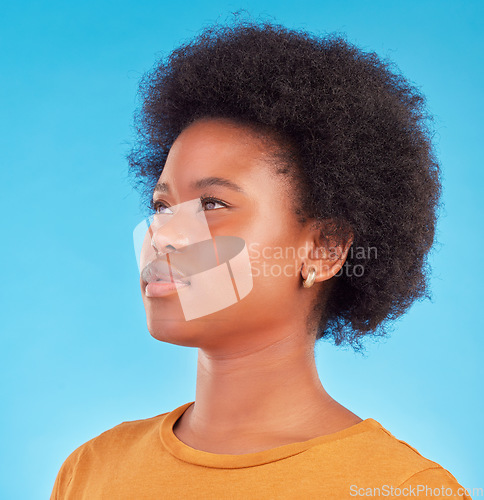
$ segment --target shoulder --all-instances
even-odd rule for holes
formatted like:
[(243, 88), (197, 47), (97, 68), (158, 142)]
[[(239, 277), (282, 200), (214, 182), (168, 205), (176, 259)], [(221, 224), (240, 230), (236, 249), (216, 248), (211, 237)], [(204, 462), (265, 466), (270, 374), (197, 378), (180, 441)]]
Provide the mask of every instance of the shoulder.
[(52, 493), (51, 500), (59, 498), (63, 498), (63, 492), (67, 491), (68, 487), (74, 476), (86, 475), (88, 470), (97, 465), (96, 462), (102, 462), (108, 456), (117, 457), (122, 449), (124, 453), (130, 446), (142, 446), (144, 441), (149, 441), (156, 438), (160, 423), (167, 413), (164, 413), (150, 418), (123, 422), (107, 430), (95, 437), (84, 443), (70, 453), (61, 466), (56, 477)]
[(388, 447), (391, 454), (398, 458), (406, 459), (409, 465), (404, 472), (405, 478), (400, 477), (398, 486), (404, 494), (414, 494), (438, 496), (437, 489), (440, 495), (450, 498), (470, 499), (465, 490), (451, 473), (438, 463), (422, 455), (416, 448), (405, 441), (397, 438), (387, 429), (379, 423), (382, 433), (381, 437), (382, 441), (388, 443)]
[(142, 440), (148, 438), (152, 435), (157, 435), (160, 423), (167, 414), (165, 413), (149, 418), (123, 422), (107, 430), (80, 446), (73, 454), (82, 455), (88, 454), (93, 448), (98, 452), (104, 449), (108, 449), (111, 451), (116, 451), (116, 449), (125, 449), (131, 443), (138, 443)]
[(471, 499), (465, 488), (461, 486), (455, 477), (447, 470), (440, 466), (435, 466), (417, 472), (410, 477), (398, 486), (402, 493), (407, 495), (412, 494), (419, 494), (423, 496), (441, 496), (446, 498), (465, 499)]
[[(346, 476), (355, 489), (366, 488), (399, 487), (408, 488), (420, 485), (423, 490), (419, 496), (425, 496), (425, 486), (432, 488), (450, 488), (457, 498), (466, 499), (465, 491), (452, 474), (438, 463), (424, 456), (412, 445), (396, 437), (376, 420), (370, 418), (354, 427), (361, 432), (355, 432), (350, 435), (344, 435), (345, 439), (339, 439), (325, 445), (325, 454), (321, 448), (322, 458), (328, 461), (328, 467), (332, 459), (339, 459), (338, 470), (342, 472), (346, 471)], [(406, 489), (407, 496), (412, 496), (415, 489)], [(409, 490), (413, 493), (408, 495)]]

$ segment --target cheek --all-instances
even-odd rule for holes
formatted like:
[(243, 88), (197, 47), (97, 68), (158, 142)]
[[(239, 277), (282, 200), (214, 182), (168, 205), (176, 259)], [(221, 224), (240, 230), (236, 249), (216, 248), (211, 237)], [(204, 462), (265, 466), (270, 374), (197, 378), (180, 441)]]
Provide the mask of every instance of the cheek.
[(286, 258), (277, 256), (270, 256), (270, 250), (266, 249), (265, 257), (261, 256), (250, 261), (255, 288), (257, 282), (257, 287), (264, 289), (276, 291), (280, 288), (286, 289), (291, 288), (293, 284), (297, 284), (298, 268), (298, 263), (297, 259)]
[(231, 341), (249, 341), (251, 334), (257, 335), (261, 331), (269, 331), (278, 323), (285, 324), (298, 313), (299, 308), (295, 299), (298, 291), (297, 280), (292, 276), (279, 273), (277, 266), (281, 263), (279, 259), (266, 261), (265, 273), (254, 277), (252, 291), (241, 300), (229, 306), (214, 313), (186, 322), (179, 300), (177, 296), (155, 300), (143, 297), (146, 313), (148, 330), (153, 338), (165, 342), (186, 347), (216, 346), (228, 339), (227, 335), (232, 337)]
[(271, 310), (276, 311), (279, 316), (285, 312), (291, 314), (300, 285), (299, 278), (299, 261), (295, 251), (288, 246), (266, 244), (253, 246), (251, 256), (251, 265), (253, 280), (253, 289), (248, 299), (254, 309), (264, 310), (269, 317)]
[[(279, 227), (278, 221), (273, 227), (266, 219), (263, 225), (261, 218), (258, 224), (245, 226), (244, 231), (237, 231), (237, 235), (245, 240), (249, 256), (253, 285), (250, 293), (241, 300), (225, 308), (197, 319), (186, 321), (178, 295), (156, 299), (148, 298), (143, 295), (143, 301), (146, 309), (148, 328), (152, 336), (159, 340), (181, 345), (196, 346), (201, 338), (214, 338), (226, 333), (228, 324), (233, 332), (237, 324), (242, 331), (271, 323), (277, 318), (281, 319), (294, 315), (297, 302), (296, 298), (300, 287), (299, 260), (297, 249), (290, 246), (296, 239), (288, 227)], [(199, 300), (212, 300), (206, 295)]]
[(303, 250), (295, 246), (296, 237), (288, 237), (286, 228), (284, 234), (276, 235), (281, 237), (273, 237), (273, 232), (271, 228), (271, 237), (252, 241), (248, 246), (249, 253), (254, 280), (257, 279), (261, 288), (274, 289), (277, 291), (278, 287), (284, 287), (285, 291), (293, 288), (297, 289), (298, 281), (302, 259)]

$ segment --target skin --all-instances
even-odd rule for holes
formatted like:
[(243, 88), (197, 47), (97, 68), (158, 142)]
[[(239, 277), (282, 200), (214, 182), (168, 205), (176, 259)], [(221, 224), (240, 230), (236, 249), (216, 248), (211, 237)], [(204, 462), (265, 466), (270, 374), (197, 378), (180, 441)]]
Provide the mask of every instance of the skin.
[[(294, 212), (295, 186), (283, 175), (275, 173), (275, 165), (270, 160), (270, 148), (246, 128), (224, 119), (202, 119), (192, 124), (179, 135), (171, 149), (159, 181), (170, 185), (170, 194), (154, 192), (154, 201), (162, 201), (166, 207), (195, 199), (206, 193), (231, 205), (227, 208), (209, 203), (205, 205), (205, 214), (212, 235), (232, 235), (245, 239), (252, 262), (253, 288), (245, 298), (225, 309), (191, 321), (185, 321), (177, 294), (160, 297), (147, 297), (141, 284), (149, 331), (154, 338), (165, 342), (198, 348), (196, 400), (175, 423), (174, 434), (191, 448), (213, 453), (234, 454), (252, 453), (336, 432), (361, 422), (360, 418), (333, 399), (323, 387), (316, 368), (314, 350), (316, 322), (308, 323), (316, 296), (344, 264), (351, 240), (333, 245), (329, 253), (320, 239), (320, 233), (310, 220), (301, 225)], [(182, 248), (188, 240), (181, 232), (160, 228), (154, 236), (157, 249), (163, 253), (172, 247)], [(228, 179), (242, 187), (244, 194), (219, 185), (196, 190), (189, 187), (193, 181), (212, 176)], [(250, 249), (291, 248), (304, 250), (284, 258), (268, 250), (265, 259)], [(301, 281), (308, 276), (309, 265), (317, 269), (316, 283), (310, 288), (304, 288)], [(276, 266), (292, 266), (293, 272), (267, 272)]]

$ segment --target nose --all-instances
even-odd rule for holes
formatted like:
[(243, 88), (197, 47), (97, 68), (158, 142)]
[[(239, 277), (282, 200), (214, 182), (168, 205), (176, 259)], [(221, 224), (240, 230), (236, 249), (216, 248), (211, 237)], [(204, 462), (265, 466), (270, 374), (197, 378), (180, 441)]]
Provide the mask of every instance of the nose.
[(151, 238), (151, 245), (157, 254), (166, 254), (172, 252), (178, 251), (190, 244), (190, 238), (186, 231), (179, 225), (179, 221), (175, 221), (173, 220), (158, 228), (150, 228)]
[(171, 214), (162, 214), (154, 215), (153, 223), (150, 229), (151, 237), (151, 245), (157, 253), (166, 253), (180, 250), (185, 247), (206, 240), (211, 239), (211, 233), (203, 210), (202, 209), (200, 199), (196, 199), (171, 207)]

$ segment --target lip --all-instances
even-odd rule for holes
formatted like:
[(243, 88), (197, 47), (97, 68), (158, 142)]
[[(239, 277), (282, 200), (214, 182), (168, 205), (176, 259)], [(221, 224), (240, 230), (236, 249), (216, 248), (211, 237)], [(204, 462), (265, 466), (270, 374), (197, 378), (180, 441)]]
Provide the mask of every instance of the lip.
[(165, 273), (160, 274), (159, 277), (160, 278), (167, 281), (168, 282), (179, 282), (185, 284), (190, 284), (190, 281), (187, 276), (186, 276), (177, 268), (170, 263), (169, 268), (170, 270), (168, 275)]
[(182, 276), (179, 274), (174, 272), (170, 275), (165, 273), (157, 273), (155, 279), (143, 280), (146, 283), (154, 283), (158, 282), (163, 283), (172, 283), (185, 284), (189, 285), (190, 281), (188, 277)]
[(143, 289), (147, 298), (163, 297), (174, 294), (180, 289), (190, 285), (191, 283), (188, 277), (183, 274), (179, 269), (163, 260), (164, 259), (159, 259), (159, 260), (151, 262), (145, 269), (142, 274), (142, 279)]
[(179, 285), (190, 284), (190, 279), (186, 276), (175, 266), (163, 259), (158, 259), (151, 262), (142, 270), (141, 278), (145, 288), (148, 283), (175, 283)]
[(176, 293), (178, 289), (183, 288), (189, 286), (189, 283), (178, 281), (157, 281), (153, 282), (147, 283), (144, 287), (146, 297), (150, 298), (163, 297)]

